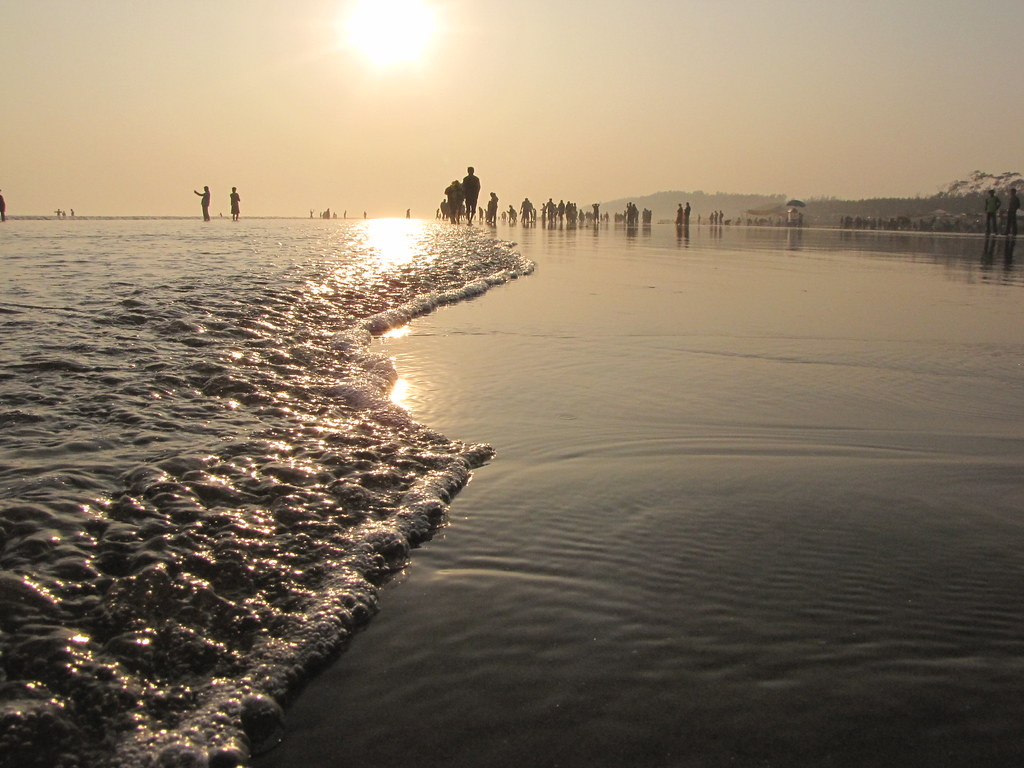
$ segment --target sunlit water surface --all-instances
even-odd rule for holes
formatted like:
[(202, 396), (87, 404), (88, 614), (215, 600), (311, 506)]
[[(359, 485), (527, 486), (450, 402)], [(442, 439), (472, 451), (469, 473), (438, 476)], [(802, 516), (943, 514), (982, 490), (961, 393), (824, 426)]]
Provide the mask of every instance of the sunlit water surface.
[(0, 766), (57, 768), (154, 765), (231, 767), (277, 742), (282, 733), (280, 703), (342, 646), (348, 635), (377, 609), (377, 588), (445, 518), (448, 502), (492, 449), (455, 442), (412, 418), (389, 398), (397, 374), (390, 359), (370, 349), (370, 339), (442, 305), (470, 298), (532, 269), (512, 248), (474, 231), (406, 221), (46, 221), (11, 221), (0, 228)]
[(1024, 270), (1004, 240), (818, 231), (693, 229), (688, 238), (656, 225), (651, 232), (500, 230), (539, 266), (532, 277), (410, 323), (410, 334), (381, 343), (396, 363), (411, 416), (452, 436), (488, 441), (498, 453), (457, 499), (451, 521), (384, 592), (382, 613), (290, 709), (283, 745), (259, 759), (260, 766), (943, 766), (1020, 764), (1024, 756), (1020, 725), (1024, 704), (1024, 403)]

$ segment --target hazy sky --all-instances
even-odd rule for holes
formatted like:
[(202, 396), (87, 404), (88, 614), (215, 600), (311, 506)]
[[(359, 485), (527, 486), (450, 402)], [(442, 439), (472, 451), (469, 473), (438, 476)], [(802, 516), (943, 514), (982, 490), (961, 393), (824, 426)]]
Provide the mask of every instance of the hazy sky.
[(59, 207), (85, 215), (193, 215), (199, 208), (193, 189), (211, 186), (214, 213), (227, 212), (230, 186), (238, 186), (244, 215), (301, 215), (328, 207), (351, 214), (432, 216), (446, 184), (475, 164), (486, 194), (497, 191), (503, 209), (527, 196), (591, 202), (673, 189), (857, 197), (927, 194), (977, 168), (992, 173), (1024, 170), (1024, 60), (1020, 44), (1024, 21), (1023, 0), (507, 0), (424, 0), (437, 25), (418, 60), (381, 66), (350, 44), (343, 24), (357, 0), (6, 0), (0, 13), (0, 184), (11, 214), (45, 214)]

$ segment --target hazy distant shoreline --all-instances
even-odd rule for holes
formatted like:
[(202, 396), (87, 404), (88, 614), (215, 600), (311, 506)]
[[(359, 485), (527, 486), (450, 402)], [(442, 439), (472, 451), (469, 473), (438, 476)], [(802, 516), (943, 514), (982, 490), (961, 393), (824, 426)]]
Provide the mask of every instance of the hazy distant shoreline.
[[(201, 217), (182, 215), (175, 216), (167, 215), (89, 215), (59, 216), (52, 214), (50, 215), (8, 215), (7, 220), (38, 221), (58, 220), (63, 221), (121, 221), (174, 220), (187, 221), (191, 220), (202, 221)], [(306, 219), (309, 217), (299, 216), (248, 216), (248, 220), (285, 220)], [(215, 217), (222, 218), (226, 221), (231, 221), (230, 217)]]
[[(975, 170), (966, 178), (955, 181), (933, 194), (908, 197), (883, 197), (848, 199), (826, 196), (811, 196), (795, 202), (801, 206), (804, 226), (890, 231), (919, 229), (909, 225), (912, 221), (961, 219), (961, 227), (928, 227), (926, 231), (970, 233), (971, 227), (966, 221), (967, 217), (982, 218), (985, 210), (984, 199), (989, 189), (995, 189), (1001, 194), (1012, 187), (1024, 187), (1024, 178), (1018, 172), (1006, 172), (995, 175)], [(654, 222), (673, 221), (678, 207), (685, 203), (692, 206), (692, 221), (700, 225), (710, 213), (720, 211), (735, 224), (751, 223), (771, 226), (774, 218), (784, 225), (785, 210), (792, 198), (784, 193), (747, 193), (664, 190), (648, 194), (607, 199), (598, 203), (603, 213), (622, 212), (630, 202), (641, 209), (650, 209)], [(195, 215), (60, 215), (54, 214), (8, 215), (11, 220), (159, 220), (201, 220)], [(305, 215), (273, 215), (269, 216), (244, 216), (245, 220), (305, 220)], [(843, 219), (862, 219), (867, 226), (844, 226)], [(436, 211), (432, 206), (423, 208), (429, 215), (414, 218), (432, 220)], [(365, 212), (362, 216), (344, 217), (340, 220), (366, 220)], [(589, 206), (593, 200), (576, 199), (575, 203)], [(368, 218), (401, 218), (400, 213), (390, 216), (372, 216)], [(502, 203), (516, 196), (502, 194)], [(886, 221), (899, 226), (877, 226)], [(220, 213), (216, 218), (231, 220)]]
[[(808, 217), (801, 229), (844, 229), (848, 231), (862, 233), (947, 236), (978, 236), (984, 233), (976, 229), (962, 230), (950, 230), (903, 228), (892, 228), (868, 225), (843, 227), (837, 217)], [(202, 224), (209, 223), (196, 216), (136, 215), (108, 216), (83, 216), (66, 217), (35, 215), (9, 216), (6, 221), (38, 222), (51, 221), (57, 222), (80, 221), (84, 222), (147, 221), (195, 221)], [(223, 221), (239, 226), (246, 221), (309, 221), (322, 222), (324, 219), (299, 216), (251, 216), (240, 222), (232, 222), (229, 217), (223, 217)], [(732, 228), (747, 227), (793, 229), (780, 219), (776, 222), (749, 223), (745, 220), (727, 222), (725, 226)], [(375, 219), (402, 219), (398, 215), (366, 218), (358, 217), (332, 219), (328, 221), (365, 221)], [(671, 219), (659, 218), (645, 228), (652, 226), (665, 227), (675, 226)], [(520, 225), (510, 225), (503, 222), (499, 229), (517, 231)], [(557, 229), (587, 229), (593, 226), (588, 224), (575, 227), (558, 227)], [(690, 225), (694, 228), (709, 226), (707, 221)], [(433, 217), (413, 217), (419, 220), (434, 221)], [(625, 227), (620, 223), (613, 223), (612, 227)], [(602, 223), (601, 228), (610, 226)], [(980, 212), (976, 218), (982, 219)], [(217, 221), (219, 217), (210, 221)]]

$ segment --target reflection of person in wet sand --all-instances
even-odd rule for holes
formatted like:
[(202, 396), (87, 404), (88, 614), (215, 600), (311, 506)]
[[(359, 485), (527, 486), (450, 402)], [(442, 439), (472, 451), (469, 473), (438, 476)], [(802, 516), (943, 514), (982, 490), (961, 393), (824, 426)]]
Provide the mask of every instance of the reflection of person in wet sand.
[(199, 192), (194, 190), (195, 194), (201, 197), (201, 205), (204, 221), (210, 221), (209, 209), (211, 194), (208, 186), (204, 186), (204, 192)]
[(230, 198), (230, 204), (232, 220), (237, 221), (239, 220), (240, 210), (240, 196), (237, 192), (237, 187), (232, 187)]

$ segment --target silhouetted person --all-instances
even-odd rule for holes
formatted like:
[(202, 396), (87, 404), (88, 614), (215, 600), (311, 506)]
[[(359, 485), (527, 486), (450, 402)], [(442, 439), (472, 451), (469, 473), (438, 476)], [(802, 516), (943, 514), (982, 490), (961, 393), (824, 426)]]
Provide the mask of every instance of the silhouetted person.
[(522, 224), (525, 227), (536, 223), (536, 210), (533, 204), (528, 198), (524, 198), (520, 210), (520, 217)]
[(683, 227), (684, 214), (682, 204), (678, 204), (677, 209), (675, 221), (676, 227)]
[(986, 225), (985, 234), (998, 234), (998, 212), (1001, 205), (1001, 200), (996, 195), (994, 190), (989, 190), (989, 195), (985, 200)]
[(0, 222), (6, 222), (6, 204), (2, 194), (0, 194)]
[(238, 221), (240, 213), (240, 196), (237, 192), (237, 188), (233, 186), (229, 197), (230, 201), (231, 216), (233, 221)]
[(689, 202), (687, 202), (683, 210), (683, 221), (684, 227), (689, 227), (690, 218), (691, 212), (691, 207)]
[(467, 223), (472, 224), (473, 218), (476, 212), (481, 185), (480, 179), (474, 174), (474, 167), (467, 167), (468, 174), (464, 178), (462, 184), (462, 190), (466, 207), (467, 219)]
[(1009, 197), (1007, 203), (1007, 221), (1005, 233), (1008, 237), (1017, 235), (1017, 213), (1020, 208), (1020, 202), (1015, 189), (1011, 188), (1009, 193)]
[(486, 211), (486, 223), (493, 226), (496, 225), (498, 206), (499, 201), (496, 193), (491, 192)]
[(448, 203), (449, 217), (452, 223), (456, 224), (460, 222), (462, 213), (465, 208), (464, 204), (465, 200), (463, 187), (458, 180), (453, 180), (449, 186), (445, 189), (445, 193)]
[(194, 191), (195, 194), (201, 197), (201, 205), (204, 221), (210, 221), (209, 209), (211, 194), (208, 186), (204, 186), (204, 191), (202, 192)]

